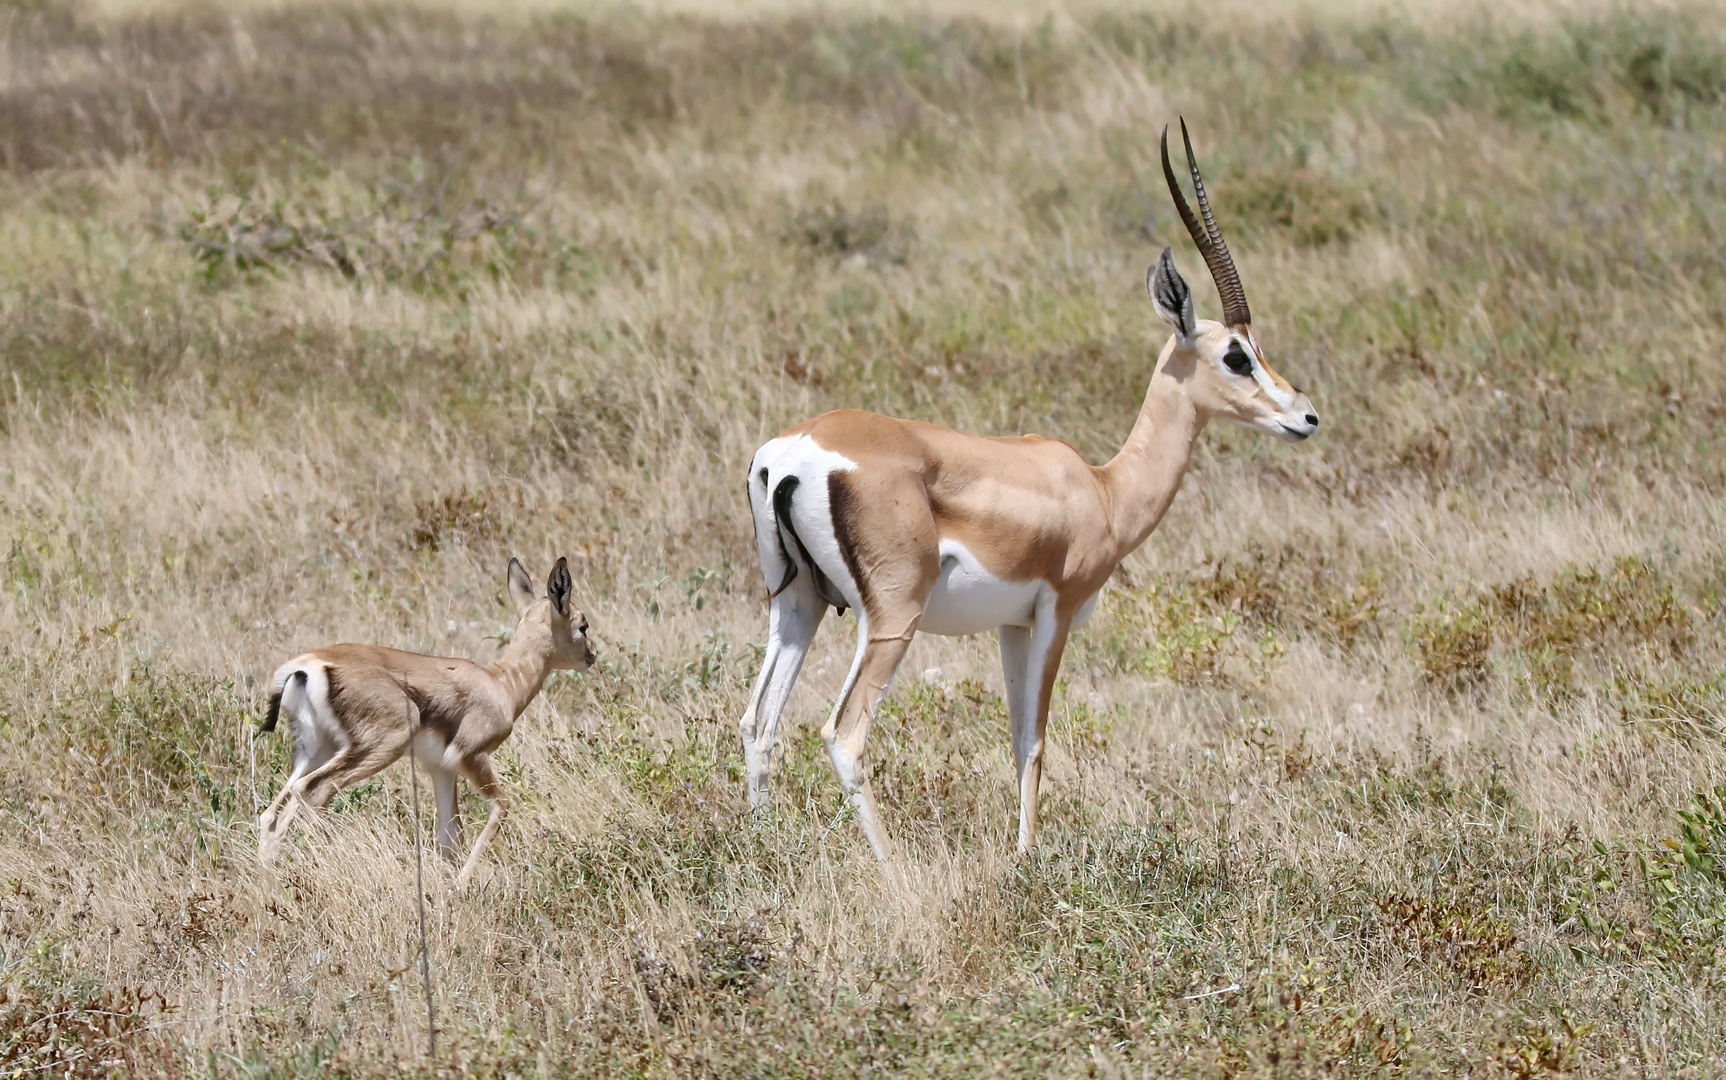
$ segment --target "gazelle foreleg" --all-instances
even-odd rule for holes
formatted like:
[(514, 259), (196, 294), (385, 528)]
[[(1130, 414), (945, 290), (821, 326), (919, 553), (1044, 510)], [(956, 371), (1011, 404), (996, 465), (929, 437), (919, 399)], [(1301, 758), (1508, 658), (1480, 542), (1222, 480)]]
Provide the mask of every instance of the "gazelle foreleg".
[(456, 880), (457, 890), (465, 888), (484, 852), (499, 830), (507, 813), (509, 802), (506, 790), (496, 776), (488, 754), (478, 754), (461, 761), (462, 770), (489, 804), (487, 821)]
[(444, 858), (452, 862), (457, 858), (458, 845), (462, 834), (462, 823), (456, 800), (457, 774), (446, 769), (437, 767), (426, 770), (430, 773), (436, 804), (439, 849)]
[(1024, 769), (1021, 753), (1021, 732), (1033, 730), (1034, 706), (1025, 690), (1028, 682), (1034, 628), (1028, 626), (1004, 625), (997, 630), (1004, 678), (1004, 696), (1010, 719), (1010, 734), (1016, 770), (1020, 783), (1021, 809), (1020, 850), (1024, 849), (1023, 791)]
[(828, 605), (817, 595), (812, 574), (805, 573), (792, 581), (787, 589), (771, 601), (769, 635), (762, 666), (753, 691), (751, 702), (739, 725), (745, 758), (749, 803), (759, 815), (770, 808), (769, 785), (772, 753), (775, 747), (778, 723)]
[(439, 734), (429, 729), (421, 729), (415, 735), (411, 749), (414, 765), (425, 772), (431, 783), (436, 811), (438, 847), (441, 855), (450, 862), (456, 861), (463, 827), (457, 800), (457, 783), (459, 774), (454, 766), (444, 760), (448, 745)]
[(1069, 621), (1060, 617), (1052, 596), (1037, 603), (1032, 627), (1001, 626), (999, 633), (1011, 725), (1013, 754), (1019, 783), (1020, 805), (1019, 851), (1028, 852), (1035, 846), (1038, 823), (1038, 798), (1046, 728), (1052, 693), (1069, 630)]

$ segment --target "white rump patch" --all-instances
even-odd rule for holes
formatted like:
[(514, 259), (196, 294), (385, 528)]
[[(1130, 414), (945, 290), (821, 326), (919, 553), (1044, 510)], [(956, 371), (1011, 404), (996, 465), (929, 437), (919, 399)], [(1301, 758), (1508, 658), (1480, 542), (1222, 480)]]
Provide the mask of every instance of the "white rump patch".
[[(278, 670), (272, 679), (272, 685), (281, 688), (280, 710), (290, 718), (297, 772), (303, 772), (330, 757), (347, 742), (346, 734), (337, 720), (329, 698), (329, 682), (325, 663), (311, 654), (291, 661)], [(305, 673), (304, 690), (294, 677), (299, 671)]]
[(941, 567), (940, 575), (926, 604), (919, 627), (921, 631), (944, 636), (960, 636), (988, 631), (1003, 625), (1033, 626), (1037, 602), (1049, 585), (1043, 580), (1016, 582), (1002, 580), (989, 572), (962, 543), (944, 539), (939, 544)]
[[(772, 495), (787, 476), (795, 476), (799, 482), (790, 504), (792, 527), (813, 560), (854, 609), (860, 607), (860, 594), (836, 537), (830, 508), (829, 479), (832, 473), (856, 470), (858, 464), (841, 454), (822, 448), (809, 434), (771, 439), (758, 450), (751, 465), (749, 482), (761, 568), (770, 588), (777, 588), (784, 575)], [(765, 486), (760, 482), (763, 468), (768, 474)], [(787, 537), (787, 549), (796, 554)]]

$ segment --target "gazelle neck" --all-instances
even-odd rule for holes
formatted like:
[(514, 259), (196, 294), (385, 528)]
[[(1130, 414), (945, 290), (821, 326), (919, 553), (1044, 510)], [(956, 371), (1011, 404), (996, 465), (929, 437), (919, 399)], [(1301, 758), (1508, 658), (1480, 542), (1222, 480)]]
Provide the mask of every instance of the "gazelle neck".
[(1138, 417), (1122, 449), (1100, 471), (1110, 493), (1111, 531), (1121, 558), (1139, 547), (1162, 519), (1177, 492), (1191, 458), (1192, 448), (1205, 423), (1188, 396), (1183, 380), (1169, 370), (1172, 348), (1159, 359)]
[(538, 622), (523, 620), (517, 627), (502, 655), (485, 669), (503, 690), (512, 718), (517, 718), (539, 692), (550, 672), (551, 643), (549, 630)]

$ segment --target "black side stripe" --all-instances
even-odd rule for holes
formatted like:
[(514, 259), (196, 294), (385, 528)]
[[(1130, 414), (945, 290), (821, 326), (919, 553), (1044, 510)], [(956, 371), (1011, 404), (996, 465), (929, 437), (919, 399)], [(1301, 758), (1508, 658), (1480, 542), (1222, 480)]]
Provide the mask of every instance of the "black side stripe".
[(837, 470), (829, 474), (829, 505), (836, 540), (859, 594), (860, 601), (867, 611), (870, 594), (869, 583), (861, 568), (854, 536), (853, 520), (855, 509), (855, 500), (843, 474)]

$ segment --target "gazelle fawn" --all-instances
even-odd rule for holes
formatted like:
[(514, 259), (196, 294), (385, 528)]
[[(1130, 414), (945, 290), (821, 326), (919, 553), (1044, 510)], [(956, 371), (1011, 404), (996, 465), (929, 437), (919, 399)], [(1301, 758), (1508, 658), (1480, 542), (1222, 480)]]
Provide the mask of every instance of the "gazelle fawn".
[(508, 590), (520, 619), (499, 660), (484, 668), (468, 659), (435, 657), (370, 645), (340, 644), (302, 654), (281, 667), (271, 679), (268, 714), (260, 730), (273, 731), (279, 714), (287, 715), (295, 760), (287, 783), (260, 819), (259, 859), (270, 864), (301, 805), (322, 809), (337, 792), (370, 778), (410, 750), (431, 777), (437, 808), (439, 846), (446, 858), (454, 860), (462, 826), (456, 807), (456, 780), (465, 774), (489, 804), (488, 819), (457, 879), (457, 888), (465, 886), (500, 827), (508, 806), (508, 798), (489, 756), (510, 735), (514, 723), (554, 670), (586, 670), (596, 659), (584, 615), (571, 605), (571, 580), (566, 560), (560, 557), (548, 580), (546, 596), (538, 596), (523, 565), (513, 557), (508, 565)]
[(1213, 216), (1189, 140), (1185, 152), (1199, 213), (1183, 197), (1163, 131), (1161, 162), (1174, 205), (1212, 275), (1223, 304), (1223, 322), (1195, 319), (1191, 293), (1166, 247), (1145, 282), (1155, 311), (1172, 332), (1156, 361), (1141, 409), (1126, 443), (1109, 463), (1093, 467), (1065, 442), (1029, 436), (993, 439), (856, 410), (830, 412), (787, 430), (758, 449), (747, 479), (760, 566), (772, 595), (768, 643), (749, 707), (740, 722), (751, 805), (766, 808), (770, 765), (779, 717), (827, 608), (856, 610), (857, 644), (854, 662), (822, 734), (837, 775), (878, 858), (889, 855), (863, 758), (874, 713), (918, 630), (949, 636), (997, 630), (1020, 794), (1018, 848), (1034, 846), (1042, 755), (1051, 696), (1069, 633), (1086, 622), (1111, 572), (1157, 527), (1178, 489), (1201, 431), (1213, 419), (1232, 421), (1285, 440), (1302, 441), (1316, 432), (1319, 419), (1307, 397), (1272, 369), (1253, 330), (1243, 287)]

